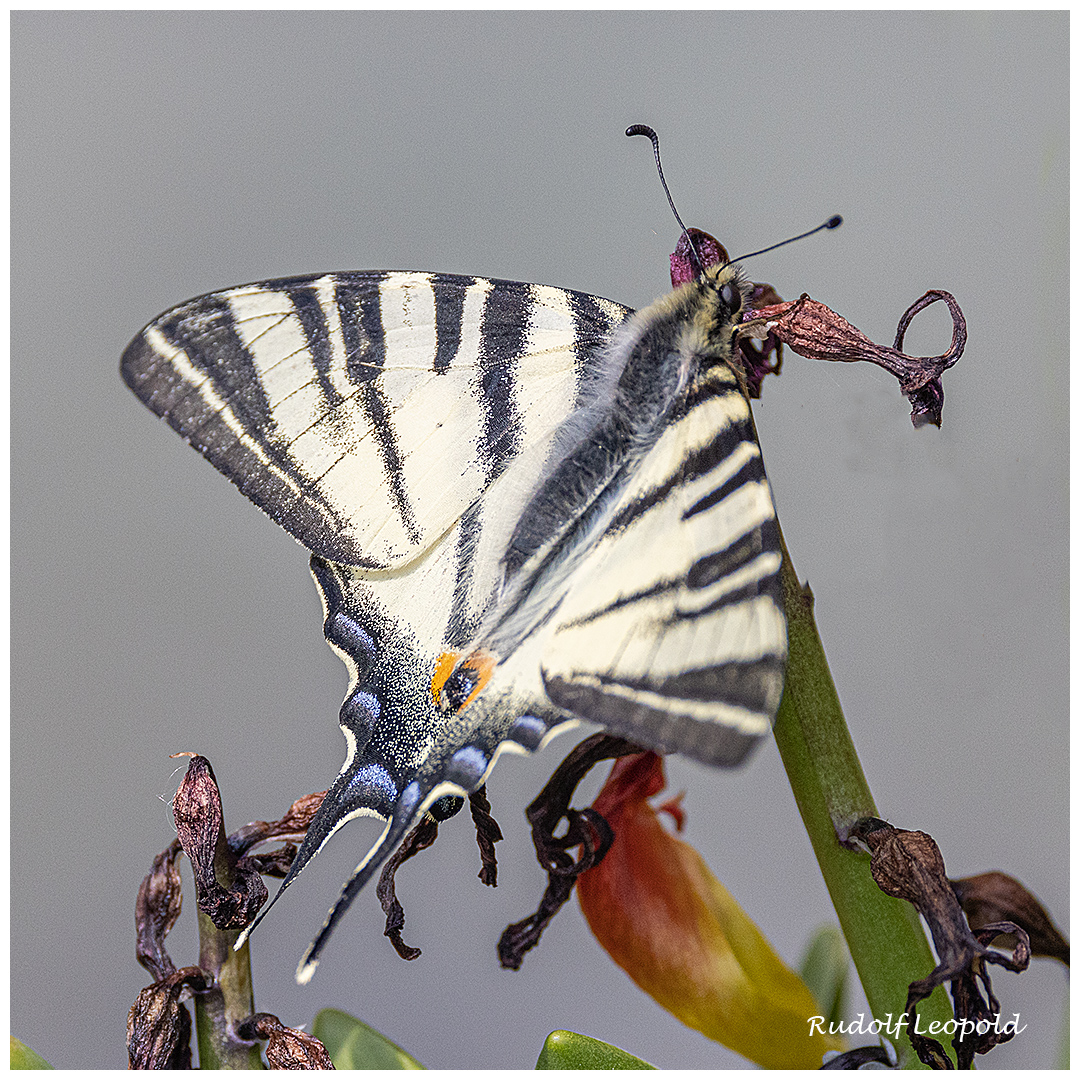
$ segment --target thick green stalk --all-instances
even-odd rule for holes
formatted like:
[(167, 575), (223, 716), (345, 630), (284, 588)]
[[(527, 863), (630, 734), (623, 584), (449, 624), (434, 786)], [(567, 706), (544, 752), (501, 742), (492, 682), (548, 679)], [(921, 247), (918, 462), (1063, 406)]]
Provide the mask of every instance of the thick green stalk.
[(236, 1039), (234, 1033), (235, 1025), (255, 1012), (248, 943), (238, 952), (231, 948), (240, 931), (220, 931), (205, 913), (199, 912), (200, 945), (200, 968), (216, 971), (217, 985), (209, 991), (195, 996), (195, 1019), (200, 1069), (264, 1069), (260, 1044), (245, 1044)]
[[(874, 1018), (893, 1025), (903, 1015), (909, 982), (927, 977), (936, 963), (914, 907), (882, 893), (871, 878), (868, 855), (842, 847), (837, 837), (862, 817), (879, 817), (849, 733), (813, 617), (813, 597), (799, 582), (782, 539), (782, 577), (788, 630), (789, 652), (785, 685), (774, 733), (797, 803)], [(953, 1015), (945, 991), (940, 987), (917, 1008), (924, 1032), (929, 1021), (949, 1021)], [(905, 1034), (895, 1035), (890, 1036), (904, 1067), (922, 1068)], [(854, 1037), (853, 1044), (876, 1042), (872, 1035)]]
[[(200, 944), (199, 968), (215, 975), (216, 983), (212, 989), (195, 997), (195, 1019), (200, 1069), (264, 1069), (260, 1044), (242, 1043), (235, 1035), (235, 1026), (255, 1012), (249, 948), (247, 942), (238, 952), (232, 948), (241, 931), (219, 929), (206, 913), (200, 911), (198, 917)], [(222, 812), (215, 850), (214, 871), (219, 884), (228, 887), (234, 879), (234, 860), (227, 843)]]

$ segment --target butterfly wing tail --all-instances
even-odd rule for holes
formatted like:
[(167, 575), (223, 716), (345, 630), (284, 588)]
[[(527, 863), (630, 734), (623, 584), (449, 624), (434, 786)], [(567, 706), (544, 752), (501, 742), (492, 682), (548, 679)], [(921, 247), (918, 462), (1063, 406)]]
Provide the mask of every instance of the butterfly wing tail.
[(317, 967), (324, 947), (358, 893), (403, 841), (409, 829), (419, 817), (419, 813), (399, 810), (387, 823), (382, 835), (355, 869), (328, 913), (324, 924), (303, 955), (296, 972), (296, 981), (301, 984), (307, 984), (311, 979)]
[(240, 948), (284, 892), (321, 850), (333, 834), (346, 822), (360, 816), (372, 817), (386, 824), (383, 833), (358, 867), (349, 883), (351, 887), (362, 870), (370, 866), (370, 870), (355, 887), (341, 908), (342, 914), (355, 893), (389, 853), (386, 846), (397, 842), (422, 810), (419, 798), (410, 798), (416, 785), (400, 795), (386, 769), (375, 763), (358, 761), (348, 763), (324, 798), (285, 877), (276, 894), (241, 935), (234, 948)]

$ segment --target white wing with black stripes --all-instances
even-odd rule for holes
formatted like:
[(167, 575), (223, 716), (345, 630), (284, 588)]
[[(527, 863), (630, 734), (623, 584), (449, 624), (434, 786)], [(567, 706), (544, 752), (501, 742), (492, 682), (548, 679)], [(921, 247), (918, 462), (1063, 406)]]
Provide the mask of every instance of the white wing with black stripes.
[(270, 281), (203, 296), (160, 316), (133, 341), (123, 356), (122, 373), (132, 390), (310, 551), (335, 561), (378, 568), (401, 566), (447, 531), (521, 447), (545, 442), (574, 408), (590, 357), (628, 310), (583, 294), (525, 284), (437, 274), (359, 272)]
[(339, 714), (348, 754), (281, 888), (286, 888), (339, 826), (362, 814), (387, 823), (381, 840), (361, 862), (301, 966), (300, 978), (310, 977), (326, 939), (352, 899), (426, 809), (451, 810), (445, 799), (477, 790), (503, 747), (536, 750), (554, 727), (579, 717), (663, 752), (679, 751), (714, 765), (736, 765), (772, 724), (782, 687), (787, 638), (779, 590), (779, 535), (747, 401), (732, 356), (744, 295), (735, 267), (717, 267), (638, 314), (607, 300), (544, 286), (434, 274), (349, 273), (267, 282), (201, 297), (162, 316), (131, 342), (121, 365), (128, 386), (313, 553), (311, 567), (324, 602), (326, 638), (350, 669), (350, 689)]

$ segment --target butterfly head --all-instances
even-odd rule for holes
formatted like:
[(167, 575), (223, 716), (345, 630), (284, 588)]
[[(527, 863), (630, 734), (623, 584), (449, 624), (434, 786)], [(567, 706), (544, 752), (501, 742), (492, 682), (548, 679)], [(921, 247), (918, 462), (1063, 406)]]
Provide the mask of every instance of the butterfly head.
[(709, 266), (699, 276), (698, 280), (705, 290), (714, 295), (718, 315), (722, 314), (725, 321), (735, 322), (748, 305), (751, 295), (751, 287), (739, 265), (730, 263)]
[(726, 249), (711, 235), (699, 229), (692, 228), (684, 230), (670, 258), (672, 288), (696, 281), (715, 294), (718, 309), (717, 314), (735, 320), (748, 306), (752, 289), (739, 266), (730, 260)]
[(695, 327), (703, 342), (700, 354), (702, 359), (708, 356), (725, 359), (730, 357), (743, 312), (749, 309), (753, 288), (737, 264), (727, 263), (708, 266), (690, 282), (672, 294), (673, 298), (682, 295), (687, 325)]

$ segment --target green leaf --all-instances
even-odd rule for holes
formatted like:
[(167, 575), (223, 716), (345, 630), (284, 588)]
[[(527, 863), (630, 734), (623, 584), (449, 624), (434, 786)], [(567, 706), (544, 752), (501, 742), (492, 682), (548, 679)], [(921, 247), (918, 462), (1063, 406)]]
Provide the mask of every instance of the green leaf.
[(1066, 989), (1063, 1024), (1059, 1039), (1055, 1063), (1053, 1067), (1057, 1069), (1068, 1070), (1070, 1066), (1070, 1001), (1067, 987)]
[(800, 965), (800, 974), (814, 995), (826, 1019), (826, 1024), (842, 1020), (846, 1010), (846, 1003), (849, 962), (848, 952), (843, 937), (838, 928), (830, 925), (820, 928), (811, 940)]
[(323, 1009), (315, 1017), (312, 1033), (325, 1046), (337, 1069), (422, 1069), (425, 1067), (400, 1047), (366, 1024), (345, 1012), (334, 1009)]
[(28, 1069), (50, 1069), (54, 1068), (39, 1055), (13, 1036), (10, 1036), (10, 1068), (23, 1070)]
[(536, 1069), (656, 1069), (652, 1065), (616, 1047), (585, 1035), (563, 1030), (556, 1030), (547, 1037), (536, 1064)]

